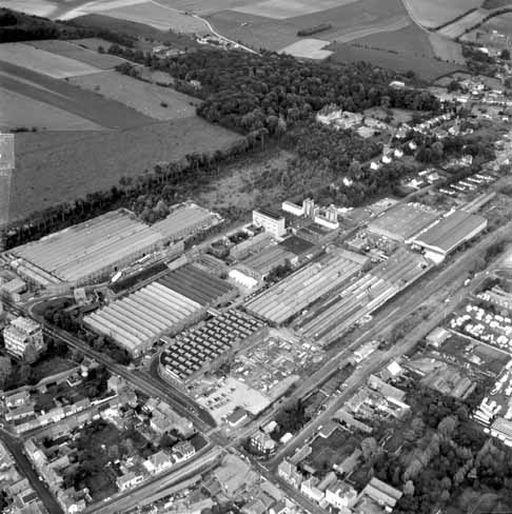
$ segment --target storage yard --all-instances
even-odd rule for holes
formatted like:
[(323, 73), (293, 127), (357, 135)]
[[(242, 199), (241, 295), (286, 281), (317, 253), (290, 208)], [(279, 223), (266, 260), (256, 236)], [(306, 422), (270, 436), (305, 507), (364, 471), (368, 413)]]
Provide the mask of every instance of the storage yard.
[(203, 306), (215, 306), (223, 304), (236, 297), (237, 293), (235, 288), (223, 280), (200, 269), (193, 265), (188, 264), (170, 272), (158, 280), (158, 283), (198, 303)]
[(338, 249), (332, 249), (327, 255), (317, 262), (311, 263), (249, 301), (245, 306), (248, 310), (276, 324), (282, 324), (300, 312), (322, 296), (335, 288), (339, 287), (346, 283), (362, 269), (363, 265), (367, 262), (367, 258), (349, 251)]
[(463, 211), (454, 211), (444, 218), (440, 220), (414, 239), (413, 243), (418, 246), (424, 248), (427, 256), (436, 262), (440, 262), (450, 253), (465, 242), (471, 239), (487, 228), (487, 221), (484, 217), (477, 215), (473, 215)]
[(125, 349), (134, 357), (138, 356), (145, 351), (164, 334), (177, 333), (188, 325), (198, 321), (204, 315), (205, 311), (202, 305), (157, 282), (154, 282), (131, 294), (126, 297), (116, 301), (92, 314), (85, 316), (83, 321), (85, 326), (100, 334), (110, 337), (117, 344)]
[(316, 307), (311, 313), (297, 323), (297, 328), (302, 335), (323, 345), (331, 343), (365, 316), (370, 314), (402, 290), (410, 285), (430, 269), (432, 265), (422, 257), (405, 249), (401, 248), (394, 253), (391, 257), (354, 282), (334, 296)]
[(261, 392), (273, 402), (282, 395), (295, 382), (311, 363), (322, 359), (323, 352), (318, 346), (304, 341), (299, 338), (292, 338), (288, 335), (281, 334), (273, 328), (268, 337), (248, 350), (237, 355), (231, 367), (230, 376), (244, 382), (254, 389)]
[(41, 286), (63, 282), (78, 285), (100, 279), (141, 257), (159, 248), (163, 241), (162, 235), (140, 221), (129, 211), (122, 209), (104, 214), (93, 219), (52, 234), (41, 239), (12, 249), (8, 254), (14, 259), (19, 259), (15, 264), (18, 273), (29, 281)]
[(260, 332), (264, 326), (262, 322), (236, 309), (232, 309), (208, 320), (201, 325), (178, 335), (175, 339), (161, 338), (167, 346), (160, 356), (159, 369), (163, 378), (173, 381), (181, 382), (187, 379), (208, 363), (226, 354), (237, 344)]
[(435, 210), (419, 203), (411, 203), (407, 204), (400, 204), (390, 209), (380, 216), (368, 224), (368, 231), (374, 234), (380, 235), (396, 241), (405, 242), (437, 219), (441, 214)]
[(499, 315), (469, 302), (465, 307), (464, 312), (456, 314), (449, 322), (450, 328), (475, 340), (483, 342), (508, 354), (512, 355), (512, 318)]

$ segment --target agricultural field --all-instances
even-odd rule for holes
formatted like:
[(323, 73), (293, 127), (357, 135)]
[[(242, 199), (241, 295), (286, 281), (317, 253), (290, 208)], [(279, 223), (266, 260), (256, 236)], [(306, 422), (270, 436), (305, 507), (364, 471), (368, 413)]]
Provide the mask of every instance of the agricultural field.
[(484, 18), (488, 14), (484, 11), (477, 10), (469, 13), (465, 16), (442, 28), (437, 32), (442, 35), (449, 38), (454, 39), (464, 34), (465, 31), (474, 27), (480, 23)]
[(163, 6), (155, 2), (150, 1), (148, 2), (140, 2), (129, 5), (117, 7), (113, 9), (105, 9), (102, 4), (95, 4), (92, 8), (88, 8), (86, 12), (89, 13), (99, 12), (107, 16), (148, 25), (157, 29), (165, 31), (170, 29), (178, 33), (199, 34), (208, 34), (209, 30), (204, 23), (189, 15), (186, 15), (177, 10), (170, 7)]
[(69, 131), (103, 130), (103, 127), (89, 120), (53, 106), (6, 89), (0, 88), (0, 130), (5, 131), (11, 131), (17, 129), (27, 129)]
[[(364, 60), (401, 72), (414, 71), (417, 75), (426, 80), (432, 80), (440, 76), (460, 69), (464, 69), (464, 65), (451, 62), (444, 62), (437, 60), (435, 56), (442, 57), (438, 54), (443, 51), (445, 57), (454, 57), (447, 50), (457, 43), (442, 41), (443, 46), (436, 47), (432, 42), (431, 35), (412, 24), (406, 27), (396, 31), (376, 33), (353, 41), (348, 44), (336, 43), (326, 48), (334, 52), (330, 59), (336, 62), (353, 62)], [(454, 55), (459, 50), (457, 44), (457, 48), (452, 50)], [(440, 35), (435, 38), (440, 40)]]
[(429, 36), (429, 40), (436, 57), (444, 61), (456, 63), (465, 66), (465, 60), (462, 54), (462, 46), (458, 43), (440, 35), (437, 33), (431, 33)]
[(135, 177), (150, 169), (158, 162), (178, 160), (191, 153), (211, 152), (231, 146), (240, 136), (194, 116), (189, 118), (150, 124), (121, 131), (85, 132), (52, 132), (20, 133), (16, 135), (16, 151), (17, 167), (12, 186), (11, 219), (21, 219), (29, 214), (64, 201), (70, 201), (90, 193), (117, 185), (122, 177)]
[(35, 100), (43, 102), (89, 120), (106, 128), (117, 129), (125, 129), (153, 122), (153, 119), (138, 112), (121, 103), (106, 99), (95, 93), (74, 86), (63, 80), (58, 80), (26, 68), (3, 62), (2, 67), (2, 87)]
[[(105, 54), (101, 54), (97, 52), (97, 48), (89, 49), (83, 47), (76, 43), (60, 40), (42, 40), (24, 43), (37, 49), (80, 62), (94, 67), (100, 70), (112, 69), (126, 60), (113, 55)], [(111, 44), (105, 41), (104, 48), (108, 48)]]
[(342, 7), (349, 4), (357, 2), (359, 0), (317, 0), (313, 2), (306, 0), (263, 0), (240, 7), (233, 7), (232, 10), (243, 13), (265, 17), (273, 19), (282, 19), (295, 18), (300, 16), (309, 15), (337, 7)]
[(119, 73), (114, 71), (106, 71), (70, 79), (70, 83), (87, 90), (95, 92), (109, 99), (114, 100), (128, 106), (149, 117), (163, 121), (194, 116), (196, 107), (199, 102), (193, 98), (169, 88), (147, 83)]
[(446, 23), (463, 14), (473, 8), (479, 8), (482, 4), (482, 0), (452, 0), (448, 1), (444, 0), (405, 0), (405, 3), (411, 17), (415, 22), (428, 28), (434, 28)]
[(330, 42), (325, 40), (310, 38), (312, 39), (303, 39), (285, 47), (280, 52), (300, 58), (318, 59), (320, 60), (324, 59), (332, 54), (333, 51), (323, 50), (324, 47), (330, 44)]
[[(257, 10), (256, 7), (266, 6), (268, 2), (254, 4), (251, 9), (243, 8), (221, 11), (211, 14), (208, 19), (220, 33), (234, 40), (239, 40), (248, 45), (257, 48), (266, 48), (272, 50), (281, 50), (300, 39), (297, 35), (297, 31), (321, 24), (331, 24), (332, 28), (322, 32), (321, 39), (331, 41), (346, 39), (350, 40), (377, 32), (392, 30), (405, 26), (410, 22), (400, 0), (359, 0), (350, 2), (326, 3), (310, 2), (311, 7), (306, 7), (304, 2), (294, 2), (295, 12), (291, 17), (272, 17), (262, 8)], [(292, 2), (283, 4), (288, 8), (292, 7)], [(306, 8), (310, 10), (311, 14), (305, 14)], [(324, 6), (324, 10), (320, 10), (318, 6)]]
[(0, 62), (3, 62), (15, 65), (22, 63), (23, 66), (35, 72), (49, 76), (57, 79), (66, 78), (79, 75), (84, 75), (98, 71), (95, 66), (78, 61), (73, 58), (66, 57), (40, 49), (30, 45), (19, 43), (5, 43), (0, 46)]

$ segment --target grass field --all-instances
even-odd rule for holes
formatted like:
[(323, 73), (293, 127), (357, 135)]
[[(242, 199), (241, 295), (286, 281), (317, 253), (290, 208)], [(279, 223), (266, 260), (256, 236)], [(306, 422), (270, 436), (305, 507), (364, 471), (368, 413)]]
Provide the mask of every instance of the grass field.
[(0, 130), (6, 131), (23, 128), (42, 130), (66, 130), (73, 131), (77, 130), (81, 131), (88, 130), (102, 130), (102, 127), (90, 121), (43, 102), (38, 101), (19, 94), (15, 92), (0, 88)]
[(189, 153), (211, 151), (229, 147), (239, 136), (218, 126), (214, 126), (195, 116), (190, 118), (147, 125), (122, 131), (86, 132), (56, 132), (22, 133), (16, 135), (16, 151), (17, 167), (12, 186), (11, 219), (20, 219), (31, 213), (64, 201), (70, 201), (95, 191), (107, 189), (117, 184), (123, 175), (134, 177), (153, 167), (156, 162), (178, 160)]
[(80, 87), (100, 94), (110, 99), (123, 103), (149, 117), (163, 121), (194, 116), (198, 101), (173, 89), (147, 83), (113, 71), (105, 71), (99, 73), (70, 79), (70, 83)]
[[(61, 40), (44, 40), (28, 42), (26, 44), (41, 50), (77, 61), (81, 62), (100, 70), (112, 69), (125, 61), (121, 58), (110, 54), (101, 54), (94, 50), (90, 50), (82, 47), (78, 44)], [(107, 42), (103, 48), (108, 48), (111, 44)]]
[(398, 30), (370, 35), (353, 41), (353, 44), (361, 45), (373, 49), (384, 50), (399, 54), (408, 54), (411, 56), (432, 59), (436, 56), (433, 50), (427, 33), (423, 31), (416, 26), (411, 24), (404, 28)]
[(404, 73), (410, 70), (414, 71), (417, 75), (427, 81), (431, 81), (440, 76), (461, 69), (460, 65), (438, 61), (432, 58), (416, 56), (406, 53), (395, 53), (388, 50), (383, 50), (354, 46), (354, 44), (334, 44), (326, 48), (334, 52), (330, 59), (334, 62), (353, 62), (366, 61), (378, 66), (394, 70)]
[(92, 73), (99, 70), (94, 66), (36, 48), (30, 45), (19, 43), (5, 43), (0, 46), (0, 61), (16, 65), (20, 64), (36, 72), (55, 78), (64, 78)]
[(112, 9), (104, 9), (102, 4), (98, 4), (99, 10), (91, 9), (87, 12), (100, 12), (105, 15), (112, 17), (135, 22), (142, 23), (163, 31), (170, 29), (179, 33), (190, 33), (207, 34), (209, 31), (203, 22), (170, 7), (163, 6), (155, 2), (149, 1), (120, 7)]
[(3, 63), (2, 87), (6, 89), (39, 101), (43, 102), (89, 120), (104, 127), (125, 129), (153, 122), (154, 120), (118, 102), (106, 99), (97, 94), (74, 86), (63, 80), (58, 80), (12, 64)]
[(285, 53), (296, 57), (303, 58), (318, 59), (322, 60), (332, 54), (332, 51), (323, 50), (324, 47), (330, 44), (329, 40), (311, 39), (303, 39), (285, 47), (281, 51), (281, 53)]
[(465, 60), (462, 54), (462, 46), (458, 43), (436, 33), (429, 34), (429, 39), (435, 56), (444, 61), (453, 62), (461, 65), (465, 65)]
[(265, 0), (246, 5), (242, 7), (233, 7), (232, 10), (244, 13), (275, 19), (285, 19), (308, 15), (319, 12), (342, 6), (359, 1), (360, 0), (316, 0), (312, 2), (308, 0)]
[(450, 21), (473, 8), (481, 6), (483, 0), (405, 0), (412, 17), (419, 23), (428, 28), (433, 28)]
[[(148, 50), (158, 42), (170, 44), (178, 49), (193, 48), (199, 46), (193, 39), (185, 35), (176, 34), (165, 30), (160, 30), (154, 27), (144, 24), (103, 15), (101, 14), (90, 14), (73, 19), (74, 23), (87, 27), (104, 28), (109, 30), (121, 32), (140, 39), (136, 46), (143, 50)], [(148, 42), (145, 46), (141, 39), (146, 39)]]

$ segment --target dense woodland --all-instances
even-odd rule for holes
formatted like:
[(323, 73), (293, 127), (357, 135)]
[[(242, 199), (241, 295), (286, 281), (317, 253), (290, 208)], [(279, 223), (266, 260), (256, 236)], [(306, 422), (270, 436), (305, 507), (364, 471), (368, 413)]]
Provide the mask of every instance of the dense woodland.
[(487, 498), (476, 512), (499, 512), (512, 506), (512, 452), (499, 442), (488, 438), (469, 415), (478, 402), (481, 391), (477, 391), (468, 401), (462, 401), (442, 395), (429, 389), (414, 387), (408, 398), (415, 416), (409, 421), (407, 429), (401, 428), (403, 435), (403, 446), (398, 454), (384, 453), (378, 450), (366, 460), (371, 464), (370, 472), (376, 477), (404, 490), (404, 495), (393, 512), (401, 514), (414, 512), (418, 514), (433, 512), (437, 509), (456, 504), (464, 512), (470, 512), (471, 497)]
[(103, 38), (109, 41), (129, 47), (133, 46), (134, 40), (132, 37), (105, 29), (85, 28), (72, 22), (51, 21), (45, 18), (25, 14), (5, 8), (0, 8), (0, 43), (48, 39), (67, 39), (93, 37)]

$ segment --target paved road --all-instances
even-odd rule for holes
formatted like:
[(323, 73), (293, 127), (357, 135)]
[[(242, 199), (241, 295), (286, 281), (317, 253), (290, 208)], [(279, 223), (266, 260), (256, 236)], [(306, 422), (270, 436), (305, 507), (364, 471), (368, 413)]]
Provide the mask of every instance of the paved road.
[(20, 472), (28, 479), (31, 485), (36, 492), (50, 514), (63, 514), (63, 511), (44, 483), (38, 479), (38, 474), (33, 468), (30, 462), (24, 453), (22, 443), (21, 443), (10, 435), (0, 429), (0, 438), (12, 455)]
[(113, 500), (98, 504), (93, 504), (84, 511), (88, 514), (114, 514), (121, 513), (131, 508), (150, 495), (181, 482), (193, 476), (207, 471), (214, 462), (221, 456), (222, 452), (221, 448), (217, 447), (209, 447), (202, 452), (198, 457), (185, 463), (178, 469), (172, 470), (168, 473), (158, 476), (140, 486), (120, 495)]

